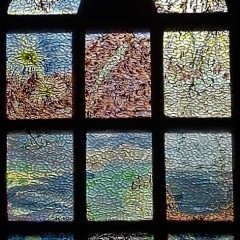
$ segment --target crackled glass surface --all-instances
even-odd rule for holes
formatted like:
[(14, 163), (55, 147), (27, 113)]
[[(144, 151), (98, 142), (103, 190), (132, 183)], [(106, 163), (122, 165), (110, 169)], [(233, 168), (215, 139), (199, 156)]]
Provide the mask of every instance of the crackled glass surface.
[(125, 240), (154, 240), (154, 237), (151, 235), (144, 233), (133, 233), (135, 234), (129, 233), (118, 233), (120, 234), (112, 233), (104, 233), (100, 234), (94, 234), (89, 236), (88, 239), (89, 240), (120, 240), (118, 239)]
[(72, 133), (68, 132), (12, 132), (7, 135), (7, 186), (8, 208), (8, 219), (11, 221), (73, 221), (73, 138)]
[(166, 133), (165, 137), (166, 185), (167, 205), (167, 218), (170, 220), (184, 220), (229, 221), (233, 221), (233, 191), (232, 168), (232, 141), (230, 133)]
[(87, 169), (87, 216), (88, 220), (95, 221), (122, 220), (128, 220), (126, 221), (137, 220), (152, 219), (152, 149), (151, 151), (152, 142), (150, 133), (112, 133), (105, 132), (101, 133), (87, 133), (87, 150), (86, 155), (87, 161), (86, 165)]
[(181, 31), (179, 32), (165, 32), (164, 35), (164, 86), (164, 107), (165, 115), (171, 117), (231, 117), (230, 69), (229, 50), (229, 35), (228, 31), (205, 31), (187, 32)]
[(85, 78), (86, 90), (85, 88), (86, 110), (86, 117), (93, 118), (121, 118), (144, 117), (151, 117), (151, 107), (150, 100), (151, 96), (150, 63), (150, 34), (147, 32), (133, 32), (131, 33), (87, 33), (86, 38)]
[(26, 236), (28, 235), (12, 235), (8, 237), (8, 240), (74, 240), (74, 237), (70, 234), (50, 234), (48, 233), (46, 234)]
[(12, 0), (9, 5), (8, 10), (8, 14), (11, 15), (46, 15), (65, 14), (75, 14), (79, 11), (78, 10), (81, 0), (70, 0), (72, 1), (66, 0)]
[(10, 119), (39, 119), (62, 118), (70, 118), (72, 115), (72, 52), (71, 48), (72, 37), (72, 33), (7, 33), (7, 94), (7, 117)]
[(225, 0), (153, 0), (158, 13), (202, 13), (221, 12), (227, 12), (227, 6)]
[(177, 235), (170, 235), (168, 236), (168, 240), (234, 240), (234, 237), (230, 235), (213, 235), (207, 234), (179, 234)]

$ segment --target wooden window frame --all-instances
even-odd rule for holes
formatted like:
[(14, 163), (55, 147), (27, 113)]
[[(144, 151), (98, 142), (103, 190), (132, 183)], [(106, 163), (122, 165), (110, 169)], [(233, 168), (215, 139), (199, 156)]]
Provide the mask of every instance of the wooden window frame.
[[(0, 5), (0, 119), (0, 223), (1, 228), (0, 239), (6, 239), (11, 234), (38, 234), (47, 232), (56, 233), (73, 233), (76, 239), (87, 239), (88, 233), (127, 232), (131, 233), (138, 232), (146, 232), (154, 235), (155, 239), (167, 240), (167, 235), (173, 233), (206, 233), (234, 235), (234, 239), (240, 239), (240, 187), (240, 156), (240, 111), (239, 107), (240, 97), (239, 91), (240, 87), (239, 77), (240, 73), (240, 50), (239, 46), (240, 38), (239, 18), (240, 0), (227, 0), (228, 13), (188, 14), (157, 14), (151, 0), (132, 0), (133, 6), (130, 0), (122, 0), (122, 6), (126, 11), (117, 13), (112, 10), (114, 0), (101, 0), (100, 3), (105, 3), (99, 9), (93, 0), (82, 1), (79, 13), (75, 15), (31, 16), (15, 16), (7, 15), (7, 7), (10, 0), (1, 0)], [(6, 136), (9, 131), (18, 130), (69, 130), (73, 132), (74, 138), (74, 222), (29, 222), (7, 221), (6, 168)], [(174, 221), (167, 221), (166, 216), (165, 170), (164, 155), (164, 132), (183, 130), (194, 131), (228, 131), (232, 133), (233, 143), (233, 179), (234, 209), (234, 222)], [(152, 132), (153, 164), (153, 219), (146, 221), (124, 221), (90, 222), (86, 220), (86, 174), (85, 170), (86, 148), (86, 132), (91, 131), (103, 131), (105, 130), (130, 131), (140, 130)], [(152, 118), (116, 119), (85, 119), (84, 84), (84, 74), (85, 34), (88, 29), (101, 32), (105, 29), (116, 31), (124, 29), (137, 30), (146, 29), (150, 31), (151, 39), (151, 68)], [(167, 30), (228, 30), (230, 34), (230, 63), (232, 106), (232, 116), (228, 118), (168, 118), (164, 116), (163, 75), (163, 33)], [(69, 31), (73, 33), (73, 109), (73, 119), (43, 120), (10, 120), (6, 119), (6, 34), (15, 31), (25, 32), (38, 31)], [(148, 10), (142, 11), (148, 5)], [(135, 13), (131, 10), (135, 6)]]

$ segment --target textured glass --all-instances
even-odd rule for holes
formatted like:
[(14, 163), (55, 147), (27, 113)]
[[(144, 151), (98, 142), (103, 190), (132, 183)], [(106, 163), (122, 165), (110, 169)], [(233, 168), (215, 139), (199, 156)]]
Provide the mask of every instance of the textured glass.
[(154, 240), (153, 236), (143, 233), (132, 234), (126, 233), (122, 233), (118, 234), (114, 233), (104, 233), (102, 234), (95, 234), (88, 237), (88, 240), (120, 240), (118, 239), (125, 240)]
[(168, 240), (234, 240), (234, 237), (229, 235), (214, 235), (198, 234), (179, 234), (177, 235), (170, 235), (168, 236)]
[(230, 133), (167, 133), (165, 136), (166, 184), (167, 196), (167, 218), (170, 220), (195, 220), (218, 221), (233, 221), (233, 197), (232, 166), (232, 141)]
[(8, 219), (13, 221), (73, 221), (73, 137), (71, 133), (65, 132), (58, 132), (54, 133), (48, 132), (17, 132), (15, 133), (9, 133), (7, 137), (7, 185), (8, 207)]
[(74, 239), (72, 235), (70, 234), (44, 234), (40, 235), (34, 235), (30, 236), (22, 235), (13, 235), (9, 237), (8, 236), (8, 240), (72, 240)]
[(85, 71), (85, 79), (86, 87), (85, 91), (86, 107), (86, 116), (92, 118), (121, 118), (144, 117), (151, 117), (151, 106), (150, 102), (151, 94), (151, 87), (150, 74), (151, 70), (150, 65), (150, 33), (145, 33), (135, 32), (133, 33), (103, 33), (96, 34), (90, 33), (86, 35), (86, 48)]
[(81, 0), (70, 0), (72, 1), (66, 0), (12, 0), (9, 6), (8, 10), (8, 14), (11, 15), (40, 15), (59, 14), (75, 14), (79, 11), (78, 10)]
[(152, 144), (150, 133), (87, 133), (87, 191), (87, 216), (88, 220), (98, 221), (119, 220), (143, 220), (152, 218), (152, 152), (151, 148)]
[(71, 33), (24, 33), (20, 34), (10, 33), (7, 36), (7, 117), (10, 119), (36, 119), (59, 118), (70, 118), (72, 115), (72, 74)]
[(227, 12), (227, 6), (225, 0), (153, 0), (158, 13), (201, 13), (220, 12)]
[(165, 115), (171, 117), (230, 117), (231, 113), (230, 75), (229, 44), (229, 33), (226, 31), (214, 31), (182, 32), (164, 32), (164, 107)]

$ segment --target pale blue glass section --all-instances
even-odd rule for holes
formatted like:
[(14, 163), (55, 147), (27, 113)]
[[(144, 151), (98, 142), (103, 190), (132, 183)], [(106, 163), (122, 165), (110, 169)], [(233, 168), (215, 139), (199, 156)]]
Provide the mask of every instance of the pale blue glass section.
[(36, 15), (67, 14), (76, 14), (78, 11), (79, 6), (81, 2), (81, 0), (70, 0), (72, 1), (66, 0), (12, 0), (9, 6), (8, 10), (8, 14), (11, 15)]

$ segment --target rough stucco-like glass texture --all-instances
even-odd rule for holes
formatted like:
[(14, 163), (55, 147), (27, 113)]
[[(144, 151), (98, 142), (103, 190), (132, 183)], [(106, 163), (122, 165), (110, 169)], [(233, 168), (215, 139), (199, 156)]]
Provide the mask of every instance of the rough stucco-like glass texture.
[(69, 132), (27, 132), (17, 132), (15, 133), (9, 133), (7, 137), (7, 186), (8, 208), (8, 219), (11, 221), (73, 221), (73, 135)]
[(118, 239), (125, 240), (154, 240), (153, 236), (143, 233), (134, 233), (136, 234), (122, 233), (118, 234), (112, 233), (104, 233), (102, 234), (95, 234), (88, 237), (88, 240), (120, 240)]
[(10, 119), (35, 119), (70, 118), (72, 115), (72, 53), (72, 33), (67, 33), (7, 33), (7, 94), (7, 117)]
[(40, 235), (34, 235), (30, 236), (20, 235), (13, 235), (8, 238), (8, 240), (74, 240), (74, 237), (70, 234), (44, 234)]
[(8, 14), (11, 15), (43, 15), (68, 14), (76, 14), (78, 10), (81, 0), (70, 0), (72, 1), (66, 0), (12, 0), (9, 6), (8, 10)]
[(147, 117), (151, 117), (151, 106), (150, 102), (151, 96), (151, 84), (150, 75), (151, 71), (150, 62), (150, 33), (132, 32), (134, 33), (97, 33), (99, 34), (90, 33), (86, 35), (85, 79), (86, 87), (85, 93), (86, 105), (86, 117), (93, 118), (122, 118)]
[(150, 133), (87, 133), (87, 151), (86, 155), (87, 161), (87, 216), (88, 220), (93, 221), (124, 220), (128, 221), (152, 219), (152, 142)]
[(164, 107), (165, 115), (171, 117), (231, 117), (230, 67), (229, 52), (229, 33), (226, 31), (208, 31), (182, 32), (164, 32)]
[(165, 136), (165, 159), (166, 173), (167, 217), (170, 220), (184, 220), (229, 221), (233, 221), (233, 191), (232, 168), (232, 141), (230, 133), (167, 133)]
[(153, 0), (158, 13), (201, 13), (220, 12), (227, 12), (227, 6), (225, 0)]
[(180, 234), (178, 235), (170, 235), (168, 236), (168, 240), (234, 240), (234, 237), (229, 235), (214, 235), (198, 234)]

